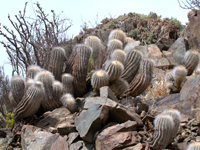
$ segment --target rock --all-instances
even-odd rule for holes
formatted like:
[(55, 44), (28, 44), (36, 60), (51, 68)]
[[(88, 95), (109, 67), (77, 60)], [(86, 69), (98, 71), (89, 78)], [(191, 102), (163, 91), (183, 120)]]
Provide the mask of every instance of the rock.
[(137, 127), (137, 123), (134, 121), (127, 121), (126, 123), (114, 125), (103, 130), (97, 137), (95, 142), (96, 150), (108, 150), (106, 149), (112, 150), (117, 149), (121, 149), (128, 146), (133, 145), (139, 142), (140, 142), (141, 138), (137, 133), (137, 131), (135, 131)]
[(82, 111), (78, 117), (75, 122), (76, 128), (78, 132), (79, 133), (81, 138), (88, 142), (93, 142), (95, 133), (102, 128), (105, 124), (109, 116), (109, 108), (107, 106), (99, 104), (95, 104), (97, 105), (92, 105), (87, 111), (83, 112)]
[(79, 136), (78, 132), (72, 132), (70, 133), (69, 133), (68, 137), (68, 141), (69, 145), (76, 141), (79, 137)]
[(80, 150), (83, 146), (83, 141), (78, 141), (78, 142), (71, 144), (69, 150)]
[[(168, 51), (162, 51), (163, 55), (166, 57), (170, 64), (170, 65), (172, 68), (178, 65), (178, 64), (173, 56), (172, 52)], [(168, 67), (168, 69), (169, 69), (169, 68)]]
[(148, 110), (149, 106), (147, 104), (143, 103), (138, 103), (136, 107), (136, 111), (139, 115), (142, 111), (148, 112)]
[(105, 98), (109, 98), (114, 101), (118, 102), (118, 100), (112, 91), (108, 86), (104, 86), (100, 88), (100, 97)]
[(147, 46), (149, 47), (145, 46), (139, 46), (135, 47), (135, 49), (141, 51), (143, 54), (144, 58), (149, 58), (154, 60), (155, 62), (155, 67), (162, 68), (169, 68), (170, 63), (169, 62), (164, 56), (163, 58), (163, 55), (159, 48), (158, 49), (157, 45), (153, 44), (149, 45)]
[(84, 140), (83, 145), (83, 146), (81, 150), (95, 150), (94, 145), (86, 142)]
[(76, 132), (76, 126), (75, 125), (71, 125), (71, 123), (67, 122), (62, 123), (57, 125), (57, 129), (58, 133), (62, 134), (60, 135), (65, 135), (70, 133), (71, 132)]
[(59, 134), (53, 134), (49, 132), (43, 131), (42, 130), (42, 129), (29, 125), (24, 125), (22, 128), (21, 140), (22, 148), (24, 150), (36, 149), (41, 150), (45, 150), (50, 149), (53, 144), (57, 139), (59, 136)]
[(121, 149), (124, 150), (142, 150), (143, 149), (143, 145), (140, 143), (137, 144), (137, 145), (125, 148)]
[(168, 50), (170, 47), (175, 41), (174, 39), (166, 38), (161, 38), (161, 40), (156, 44), (162, 52), (162, 50)]
[(180, 65), (183, 63), (183, 59), (186, 51), (188, 50), (186, 44), (187, 46), (187, 41), (182, 37), (181, 37), (177, 39), (171, 46), (168, 51), (171, 52), (177, 64)]
[(200, 36), (198, 28), (199, 27), (200, 17), (200, 10), (191, 10), (188, 14), (188, 16), (189, 24), (187, 25), (186, 32), (189, 45), (192, 49), (197, 49), (200, 53), (200, 45), (199, 40), (200, 42)]
[(59, 136), (56, 140), (51, 147), (51, 149), (49, 150), (68, 150), (69, 148), (68, 147), (69, 145), (67, 141), (67, 136), (61, 137), (63, 136)]
[(55, 127), (58, 122), (63, 118), (70, 114), (70, 111), (66, 108), (62, 107), (64, 108), (58, 108), (54, 110), (46, 117), (38, 122), (36, 126), (42, 128)]
[(109, 118), (114, 122), (123, 123), (129, 120), (134, 121), (136, 121), (140, 126), (143, 125), (143, 124), (139, 115), (133, 111), (119, 103), (115, 102), (114, 101), (107, 98), (107, 99), (99, 97), (89, 97), (85, 99), (85, 102), (84, 109), (90, 108), (92, 105), (97, 104), (104, 105), (108, 107), (109, 109)]

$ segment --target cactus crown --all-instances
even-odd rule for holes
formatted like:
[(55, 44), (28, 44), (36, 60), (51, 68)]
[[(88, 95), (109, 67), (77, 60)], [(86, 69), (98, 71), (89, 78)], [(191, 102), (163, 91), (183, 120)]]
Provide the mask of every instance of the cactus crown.
[(35, 75), (42, 70), (41, 69), (39, 66), (35, 65), (30, 65), (27, 69), (27, 73), (26, 77), (29, 78), (30, 78), (34, 79)]
[(173, 69), (172, 74), (172, 75), (175, 80), (176, 76), (185, 77), (187, 75), (187, 71), (185, 67), (180, 65), (181, 66), (177, 66)]
[(67, 93), (68, 94), (64, 94), (61, 98), (60, 100), (67, 109), (69, 109), (70, 112), (73, 113), (77, 111), (78, 110), (78, 106), (75, 99), (71, 94)]
[(125, 33), (121, 30), (117, 29), (113, 30), (112, 30), (109, 36), (109, 40), (116, 39), (120, 40), (122, 43), (125, 43), (125, 39), (126, 37)]
[(107, 73), (103, 70), (99, 70), (95, 71), (92, 75), (91, 80), (91, 84), (93, 88), (98, 90), (103, 86), (107, 86), (109, 83), (109, 78)]
[(116, 50), (115, 49), (111, 55), (111, 60), (115, 60), (120, 61), (123, 65), (126, 57), (126, 54), (123, 50), (117, 49)]
[(88, 36), (85, 40), (85, 44), (93, 48), (94, 47), (102, 48), (101, 47), (101, 43), (100, 39), (96, 36)]
[[(61, 59), (61, 58), (65, 59), (64, 55), (65, 57), (65, 52), (64, 48), (60, 47), (53, 47), (52, 52), (51, 50), (51, 55), (55, 55), (56, 57), (53, 58)], [(61, 56), (63, 57), (60, 57)]]
[(53, 81), (54, 81), (54, 77), (52, 73), (48, 71), (42, 71), (40, 72), (36, 75), (35, 80), (43, 82), (45, 88), (46, 90), (46, 85), (52, 85)]
[[(154, 125), (155, 127), (159, 125), (158, 123), (161, 121), (170, 121), (173, 127), (174, 125), (173, 119), (170, 115), (166, 114), (160, 114), (158, 115), (157, 115), (154, 121)], [(163, 125), (164, 125), (164, 124), (163, 123)]]
[(32, 85), (34, 84), (34, 80), (30, 78), (26, 81), (25, 90), (26, 90)]
[(174, 118), (180, 121), (181, 121), (181, 114), (178, 110), (174, 109), (167, 109), (169, 110), (165, 110), (164, 109), (163, 114), (167, 114), (171, 116), (173, 117), (171, 118)]
[(60, 88), (58, 89), (62, 91), (63, 86), (61, 82), (57, 81), (54, 81), (53, 83), (53, 87)]

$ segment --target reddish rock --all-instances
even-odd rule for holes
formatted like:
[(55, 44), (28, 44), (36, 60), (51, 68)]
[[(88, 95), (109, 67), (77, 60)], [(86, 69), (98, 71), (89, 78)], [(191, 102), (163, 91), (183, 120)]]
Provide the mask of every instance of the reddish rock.
[(67, 136), (61, 137), (63, 136), (59, 136), (56, 140), (51, 147), (51, 149), (49, 150), (68, 150), (68, 147), (69, 145), (67, 141)]
[(123, 150), (142, 150), (143, 149), (143, 145), (140, 143), (137, 144), (137, 145), (129, 147), (122, 149)]

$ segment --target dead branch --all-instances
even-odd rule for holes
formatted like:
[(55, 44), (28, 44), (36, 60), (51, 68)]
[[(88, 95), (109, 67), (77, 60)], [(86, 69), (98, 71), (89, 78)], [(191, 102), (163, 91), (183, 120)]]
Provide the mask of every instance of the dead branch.
[(200, 1), (198, 0), (185, 0), (185, 2), (182, 0), (177, 0), (179, 4), (180, 7), (184, 9), (200, 9)]

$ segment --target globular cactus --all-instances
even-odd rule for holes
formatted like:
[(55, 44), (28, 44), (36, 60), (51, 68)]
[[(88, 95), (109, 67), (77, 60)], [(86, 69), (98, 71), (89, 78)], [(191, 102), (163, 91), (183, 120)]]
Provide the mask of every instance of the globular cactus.
[(124, 93), (126, 94), (134, 97), (139, 95), (140, 94), (144, 91), (145, 91), (148, 86), (150, 85), (153, 73), (154, 67), (154, 61), (150, 59), (143, 59), (141, 65), (141, 69), (138, 75), (134, 78), (132, 83), (130, 84), (129, 89)]
[(30, 78), (26, 81), (25, 90), (26, 92), (27, 90), (30, 86), (34, 84), (34, 80)]
[(112, 52), (116, 49), (122, 49), (123, 45), (121, 41), (117, 39), (111, 39), (113, 40), (109, 40), (107, 45), (107, 49), (106, 60), (104, 62), (107, 60), (110, 60)]
[(105, 70), (107, 73), (109, 77), (109, 81), (113, 81), (114, 80), (119, 79), (119, 78), (121, 75), (124, 69), (124, 67), (122, 63), (118, 61), (112, 60), (108, 61), (105, 65)]
[(171, 138), (170, 138), (172, 143), (172, 141), (173, 141), (177, 134), (181, 121), (181, 115), (179, 111), (175, 109), (171, 109), (163, 111), (162, 115), (163, 114), (169, 115), (173, 118), (174, 126), (173, 131), (171, 133)]
[(92, 53), (92, 57), (93, 61), (94, 69), (100, 69), (101, 63), (101, 59), (102, 61), (101, 56), (102, 58), (101, 53), (102, 47), (101, 40), (96, 36), (88, 36), (85, 40), (85, 44), (91, 47), (93, 51)]
[(125, 43), (128, 43), (134, 41), (133, 38), (129, 37), (126, 37), (125, 39)]
[(136, 46), (139, 46), (140, 45), (140, 41), (133, 41), (128, 43), (127, 43), (124, 49), (124, 52), (127, 53), (130, 51), (134, 50)]
[(84, 44), (78, 44), (76, 49), (77, 53), (76, 57), (74, 59), (74, 63), (72, 67), (72, 73), (74, 86), (74, 96), (76, 97), (80, 97), (84, 95), (87, 91), (86, 82), (86, 78), (88, 70), (88, 65), (90, 56), (92, 52), (92, 48)]
[(26, 76), (27, 80), (31, 78), (31, 80), (32, 78), (33, 80), (37, 73), (38, 73), (43, 70), (38, 66), (36, 65), (31, 65), (27, 68), (27, 72)]
[(192, 143), (188, 146), (187, 150), (200, 150), (200, 142), (196, 142)]
[(174, 80), (174, 86), (172, 90), (175, 92), (179, 92), (180, 91), (183, 84), (183, 82), (185, 79), (187, 75), (187, 71), (185, 67), (180, 65), (180, 66), (175, 67), (172, 71), (172, 75)]
[(20, 102), (24, 94), (25, 84), (24, 78), (20, 76), (13, 76), (11, 80), (11, 89), (12, 95), (17, 105), (19, 102)]
[(169, 143), (170, 145), (171, 140), (170, 137), (171, 139), (171, 134), (169, 134), (173, 131), (174, 125), (173, 119), (170, 115), (160, 114), (158, 115), (157, 115), (154, 121), (154, 129), (153, 138), (151, 142), (149, 142), (149, 143), (153, 150), (160, 150), (166, 148)]
[(55, 99), (55, 96), (53, 94), (53, 87), (52, 85), (54, 81), (54, 77), (52, 73), (48, 71), (42, 71), (38, 73), (35, 78), (36, 81), (41, 81), (43, 83), (45, 90), (45, 97), (42, 101), (42, 106), (44, 109), (44, 111), (50, 111), (54, 110), (54, 109), (59, 107), (62, 106), (62, 105), (59, 100), (60, 99)]
[(111, 60), (115, 60), (119, 61), (123, 64), (124, 64), (126, 56), (126, 54), (123, 50), (117, 49), (116, 50), (115, 49), (111, 55)]
[(66, 93), (71, 93), (69, 94), (74, 95), (74, 89), (73, 80), (73, 76), (70, 74), (66, 73), (62, 75), (62, 77), (63, 91), (64, 95)]
[(188, 72), (187, 71), (187, 76), (193, 75), (192, 74), (197, 66), (199, 62), (199, 55), (198, 51), (194, 50), (190, 50), (191, 51), (187, 51), (185, 54), (184, 59), (184, 65)]
[(53, 94), (56, 100), (57, 98), (59, 100), (63, 92), (63, 87), (62, 83), (58, 81), (54, 81), (52, 85), (53, 87)]
[(72, 113), (79, 111), (78, 110), (78, 105), (75, 99), (71, 94), (67, 93), (68, 94), (64, 94), (61, 98), (60, 101), (62, 102), (63, 106), (64, 106)]
[(45, 91), (43, 85), (43, 83), (39, 81), (37, 81), (31, 86), (30, 86), (24, 95), (21, 102), (18, 104), (16, 109), (14, 113), (14, 118), (15, 122), (17, 122), (24, 118), (34, 116), (32, 115), (36, 114), (40, 107), (42, 101), (45, 95)]
[(107, 73), (103, 70), (99, 70), (95, 71), (92, 75), (91, 80), (91, 84), (94, 89), (99, 90), (101, 87), (106, 86), (109, 84), (109, 77)]
[(8, 93), (8, 99), (9, 99), (12, 106), (15, 107), (17, 106), (17, 104), (14, 99), (11, 91)]
[(110, 82), (109, 86), (110, 88), (115, 94), (117, 98), (120, 98), (129, 87), (129, 86), (128, 82), (120, 78), (120, 79), (115, 80), (111, 82)]
[(126, 36), (125, 34), (122, 30), (118, 29), (114, 29), (116, 30), (112, 30), (109, 35), (109, 41), (113, 39), (117, 39), (120, 40), (124, 45)]
[(126, 57), (124, 65), (124, 70), (121, 76), (121, 78), (122, 78), (128, 82), (129, 83), (131, 82), (137, 73), (140, 66), (140, 63), (142, 59), (142, 53), (140, 51), (136, 50), (133, 50), (129, 51), (126, 55)]
[(59, 47), (54, 47), (51, 52), (50, 59), (49, 67), (48, 70), (53, 73), (54, 76), (56, 80), (61, 81), (61, 77), (63, 69), (64, 63), (66, 61), (65, 50), (63, 48)]

